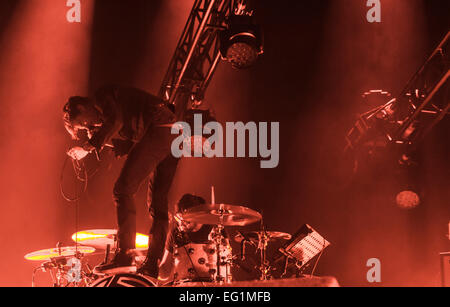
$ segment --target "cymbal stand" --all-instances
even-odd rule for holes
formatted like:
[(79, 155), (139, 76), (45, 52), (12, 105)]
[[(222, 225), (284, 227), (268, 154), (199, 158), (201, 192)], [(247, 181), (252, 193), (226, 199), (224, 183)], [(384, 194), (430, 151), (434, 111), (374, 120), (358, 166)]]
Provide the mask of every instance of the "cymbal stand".
[(225, 212), (223, 205), (220, 205), (220, 207), (218, 211), (219, 217), (219, 224), (215, 225), (213, 229), (214, 229), (213, 238), (215, 243), (216, 251), (216, 275), (215, 282), (223, 282), (225, 279), (225, 277), (221, 276), (221, 272), (220, 269), (222, 265), (222, 261), (220, 253), (222, 244), (225, 239), (223, 235), (223, 228), (224, 230), (223, 220)]
[(266, 256), (267, 250), (267, 246), (270, 238), (267, 234), (267, 232), (263, 229), (264, 230), (260, 232), (258, 236), (259, 238), (258, 248), (260, 251), (260, 258), (261, 264), (259, 268), (259, 269), (261, 273), (260, 280), (269, 280), (270, 278), (270, 267), (267, 263)]
[(52, 262), (54, 262), (54, 265), (56, 272), (54, 277), (52, 271), (50, 271), (54, 284), (53, 286), (56, 287), (62, 287), (62, 282), (65, 277), (64, 267), (66, 263), (65, 258), (61, 258), (57, 257), (58, 258), (52, 259)]
[(52, 264), (53, 263), (56, 270), (55, 278), (54, 278), (52, 273), (50, 270), (54, 283), (54, 287), (61, 287), (62, 285), (62, 281), (65, 275), (64, 272), (64, 266), (65, 266), (67, 262), (66, 258), (62, 256), (62, 252), (61, 247), (62, 249), (62, 243), (58, 242), (56, 246), (58, 250), (58, 257), (53, 257), (51, 260)]

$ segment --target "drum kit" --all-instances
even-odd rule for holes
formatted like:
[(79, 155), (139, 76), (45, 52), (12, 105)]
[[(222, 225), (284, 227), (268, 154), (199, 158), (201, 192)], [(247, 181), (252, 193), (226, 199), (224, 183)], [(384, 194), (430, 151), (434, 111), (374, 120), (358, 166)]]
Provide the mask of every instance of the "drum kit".
[[(228, 236), (224, 230), (228, 227), (243, 227), (261, 221), (263, 217), (257, 211), (241, 206), (214, 203), (206, 205), (199, 205), (178, 214), (176, 218), (186, 222), (213, 226), (209, 237), (209, 241), (203, 244), (197, 244), (189, 243), (182, 246), (174, 246), (172, 254), (172, 268), (165, 278), (161, 278), (161, 268), (159, 279), (154, 279), (144, 275), (126, 273), (111, 275), (101, 275), (94, 273), (87, 261), (94, 255), (104, 255), (104, 262), (108, 261), (110, 252), (116, 248), (117, 239), (116, 230), (108, 229), (96, 229), (80, 231), (72, 235), (72, 239), (76, 244), (75, 246), (63, 247), (59, 245), (55, 248), (42, 250), (30, 253), (25, 256), (26, 260), (43, 262), (33, 271), (33, 282), (34, 287), (34, 273), (38, 270), (50, 273), (55, 287), (116, 287), (120, 286), (135, 287), (174, 286), (191, 282), (206, 282), (222, 284), (230, 283), (233, 279), (231, 267), (239, 269), (238, 259), (245, 262), (247, 258), (246, 246), (250, 245), (254, 247), (259, 258), (258, 265), (253, 267), (260, 280), (267, 280), (273, 278), (271, 271), (273, 267), (267, 256), (267, 247), (274, 242), (285, 242), (291, 239), (290, 234), (262, 229), (258, 231), (245, 232), (239, 231), (231, 238), (240, 245), (240, 252), (233, 253)], [(147, 235), (137, 233), (136, 238), (136, 249), (131, 252), (135, 255), (137, 265), (145, 259), (150, 239)]]

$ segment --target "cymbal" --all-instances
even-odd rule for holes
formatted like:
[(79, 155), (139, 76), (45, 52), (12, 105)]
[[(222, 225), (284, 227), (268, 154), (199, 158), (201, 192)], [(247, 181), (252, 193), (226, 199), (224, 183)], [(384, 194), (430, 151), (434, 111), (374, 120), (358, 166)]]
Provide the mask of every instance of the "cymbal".
[(202, 224), (216, 225), (220, 224), (224, 226), (245, 226), (256, 222), (262, 219), (261, 214), (251, 209), (245, 207), (225, 204), (207, 204), (205, 205), (201, 205), (185, 210), (181, 215), (182, 219), (186, 221)]
[(90, 254), (95, 252), (95, 248), (88, 246), (67, 246), (69, 247), (54, 248), (41, 250), (29, 253), (24, 258), (28, 260), (35, 261), (47, 261), (52, 258), (59, 257), (74, 257), (78, 253), (86, 254)]
[[(99, 249), (106, 249), (108, 244), (112, 249), (115, 245), (117, 230), (113, 229), (93, 229), (91, 230), (85, 230), (77, 232), (72, 235), (72, 241), (80, 243), (78, 244), (93, 246)], [(137, 232), (136, 237), (136, 250), (142, 250), (147, 249), (149, 244), (149, 236)]]
[[(244, 237), (245, 236), (250, 240), (258, 242), (260, 237), (261, 236), (265, 233), (267, 237), (267, 239), (271, 241), (278, 240), (289, 240), (293, 237), (288, 233), (273, 231), (252, 231), (250, 232), (243, 233)], [(237, 233), (234, 238), (236, 242), (240, 243), (244, 238), (241, 233)]]

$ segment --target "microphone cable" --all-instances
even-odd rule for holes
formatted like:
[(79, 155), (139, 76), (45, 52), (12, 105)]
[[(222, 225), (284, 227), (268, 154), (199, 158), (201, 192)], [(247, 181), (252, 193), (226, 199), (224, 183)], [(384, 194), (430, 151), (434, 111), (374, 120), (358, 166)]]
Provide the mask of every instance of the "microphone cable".
[[(86, 192), (88, 183), (88, 176), (86, 167), (84, 162), (75, 160), (70, 158), (71, 157), (67, 156), (64, 161), (60, 177), (60, 191), (63, 198), (67, 201), (72, 203), (77, 201), (80, 200), (82, 195)], [(74, 197), (72, 197), (68, 196), (63, 187), (64, 176), (64, 172), (68, 163), (69, 159), (72, 160), (72, 164), (75, 175), (77, 180), (81, 182), (83, 182), (83, 187), (81, 193), (80, 193)]]

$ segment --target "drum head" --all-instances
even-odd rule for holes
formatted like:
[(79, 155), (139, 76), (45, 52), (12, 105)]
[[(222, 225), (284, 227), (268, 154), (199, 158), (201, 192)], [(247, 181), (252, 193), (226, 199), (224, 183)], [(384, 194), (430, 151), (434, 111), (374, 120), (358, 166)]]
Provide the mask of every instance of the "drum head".
[[(207, 244), (196, 244), (192, 243), (175, 249), (174, 257), (175, 261), (174, 270), (174, 281), (197, 281), (210, 282), (215, 280), (217, 276), (217, 259), (216, 246), (211, 242)], [(231, 273), (230, 269), (231, 265), (232, 254), (231, 245), (220, 246), (219, 253), (221, 262), (220, 271), (220, 276), (227, 281), (231, 281)]]
[(111, 275), (100, 279), (94, 282), (90, 287), (156, 287), (156, 282), (149, 277), (145, 277), (141, 275), (129, 274), (118, 274), (116, 275)]

